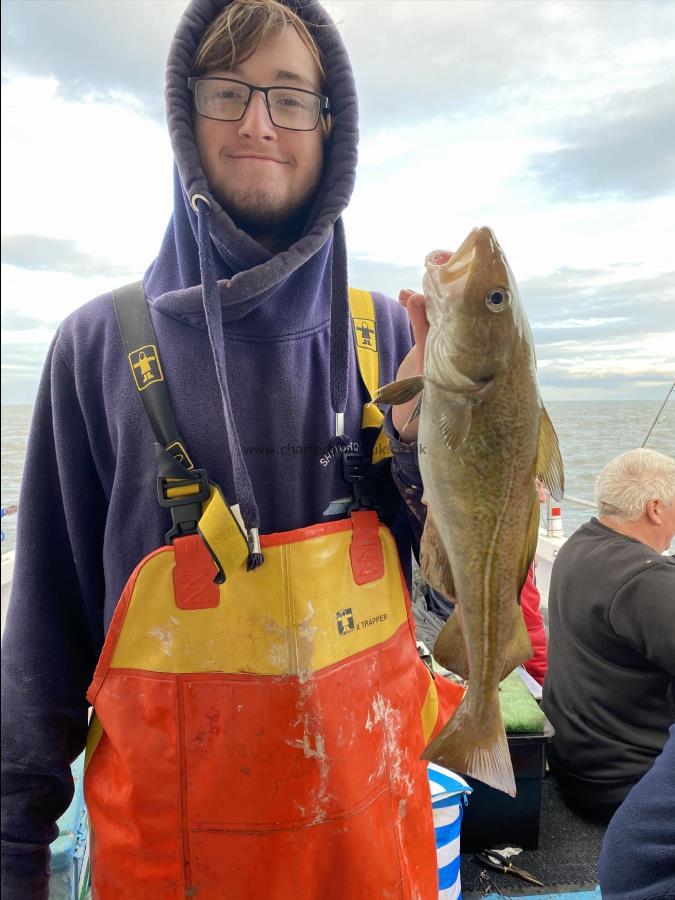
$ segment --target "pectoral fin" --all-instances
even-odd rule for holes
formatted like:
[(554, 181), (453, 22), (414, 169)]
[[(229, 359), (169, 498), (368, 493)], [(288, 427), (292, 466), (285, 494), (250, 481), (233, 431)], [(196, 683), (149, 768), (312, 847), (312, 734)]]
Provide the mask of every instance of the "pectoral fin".
[[(454, 600), (454, 586), (452, 572), (448, 557), (430, 510), (428, 511), (420, 546), (420, 567), (422, 575), (428, 585), (449, 599)], [(468, 679), (468, 659), (464, 640), (459, 624), (459, 616), (456, 612), (450, 617), (437, 637), (433, 652), (435, 658), (444, 668)]]
[(412, 412), (406, 421), (403, 430), (405, 430), (410, 423), (420, 416), (421, 408), (422, 407), (423, 393), (420, 393), (418, 399)]
[(463, 634), (460, 627), (458, 614), (456, 610), (448, 619), (436, 639), (432, 652), (433, 656), (441, 666), (465, 679), (469, 679), (469, 661)]
[(427, 507), (427, 514), (420, 544), (420, 568), (422, 576), (428, 585), (451, 600), (454, 596), (454, 586), (450, 563), (439, 533), (434, 523), (431, 510)]
[(445, 444), (450, 450), (455, 451), (465, 442), (470, 429), (473, 405), (471, 401), (462, 401), (445, 405), (439, 419), (439, 427)]
[(378, 389), (374, 395), (373, 402), (397, 405), (410, 401), (420, 393), (424, 388), (424, 376), (414, 376), (392, 382)]
[(562, 501), (564, 492), (564, 470), (557, 435), (553, 425), (545, 409), (542, 407), (540, 415), (540, 421), (537, 460), (537, 473), (550, 493), (558, 502)]

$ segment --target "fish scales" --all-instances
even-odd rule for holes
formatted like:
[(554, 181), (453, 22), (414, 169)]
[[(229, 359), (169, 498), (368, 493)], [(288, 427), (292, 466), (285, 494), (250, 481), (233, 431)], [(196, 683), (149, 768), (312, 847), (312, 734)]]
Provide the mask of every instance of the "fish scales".
[(491, 229), (474, 229), (453, 256), (437, 251), (427, 256), (424, 289), (430, 327), (425, 350), (423, 375), (383, 387), (377, 398), (392, 403), (407, 402), (423, 389), (419, 406), (419, 460), (428, 514), (422, 541), (421, 564), (423, 575), (434, 588), (455, 599), (457, 612), (447, 622), (435, 645), (433, 654), (443, 666), (468, 678), (467, 693), (452, 719), (427, 747), (423, 756), (440, 764), (464, 772), (514, 796), (515, 784), (498, 698), (499, 681), (532, 653), (518, 598), (535, 550), (539, 519), (534, 477), (539, 474), (554, 495), (562, 495), (562, 466), (556, 437), (539, 396), (532, 336), (511, 270)]

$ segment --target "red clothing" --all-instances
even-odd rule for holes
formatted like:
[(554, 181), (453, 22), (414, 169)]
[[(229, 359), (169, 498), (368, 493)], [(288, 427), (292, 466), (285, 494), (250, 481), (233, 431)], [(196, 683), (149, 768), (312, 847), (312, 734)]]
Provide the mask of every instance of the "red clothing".
[(532, 657), (524, 664), (524, 668), (539, 684), (543, 684), (547, 666), (547, 641), (544, 622), (540, 609), (540, 595), (533, 579), (533, 568), (530, 567), (526, 581), (523, 586), (520, 599), (524, 617), (534, 652)]

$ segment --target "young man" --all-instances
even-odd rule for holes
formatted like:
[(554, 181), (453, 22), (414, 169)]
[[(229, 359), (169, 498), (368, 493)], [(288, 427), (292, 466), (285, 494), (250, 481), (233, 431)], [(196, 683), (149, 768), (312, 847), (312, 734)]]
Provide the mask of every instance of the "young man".
[(663, 555), (675, 534), (675, 459), (644, 448), (622, 454), (605, 465), (596, 482), (596, 501), (600, 515), (578, 529), (562, 546), (553, 568), (548, 602), (550, 634), (548, 669), (543, 688), (543, 706), (556, 731), (547, 753), (562, 790), (572, 805), (608, 820), (661, 751), (675, 716), (675, 558)]
[[(8, 899), (47, 897), (48, 845), (74, 790), (69, 765), (87, 744), (85, 796), (90, 816), (93, 892), (95, 898), (351, 898), (437, 896), (437, 867), (426, 771), (419, 754), (439, 722), (437, 688), (417, 654), (398, 559), (409, 581), (411, 535), (400, 497), (393, 504), (388, 473), (376, 480), (379, 421), (363, 371), (383, 384), (422, 359), (410, 346), (409, 320), (403, 308), (381, 296), (356, 296), (352, 330), (347, 288), (345, 237), (340, 217), (353, 188), (357, 138), (356, 96), (347, 54), (332, 23), (315, 0), (193, 0), (179, 25), (167, 67), (167, 115), (175, 159), (174, 212), (157, 258), (145, 274), (140, 302), (134, 291), (93, 300), (61, 324), (49, 354), (37, 399), (22, 491), (14, 584), (3, 650), (3, 888)], [(415, 444), (398, 441), (389, 422), (397, 483), (419, 491)], [(412, 323), (423, 330), (418, 299), (412, 300)], [(392, 529), (379, 524), (374, 504)], [(129, 216), (143, 197), (130, 198)], [(50, 508), (48, 532), (41, 513)]]

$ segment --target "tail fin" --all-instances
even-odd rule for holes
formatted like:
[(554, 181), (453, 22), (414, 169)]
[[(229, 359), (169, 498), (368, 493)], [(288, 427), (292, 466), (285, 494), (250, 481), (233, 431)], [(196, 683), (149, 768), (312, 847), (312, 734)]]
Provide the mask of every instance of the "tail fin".
[(499, 706), (498, 689), (494, 688), (480, 721), (471, 715), (469, 704), (471, 700), (469, 688), (455, 713), (436, 738), (431, 741), (422, 754), (422, 758), (477, 779), (515, 798), (516, 792), (515, 780), (505, 731)]

